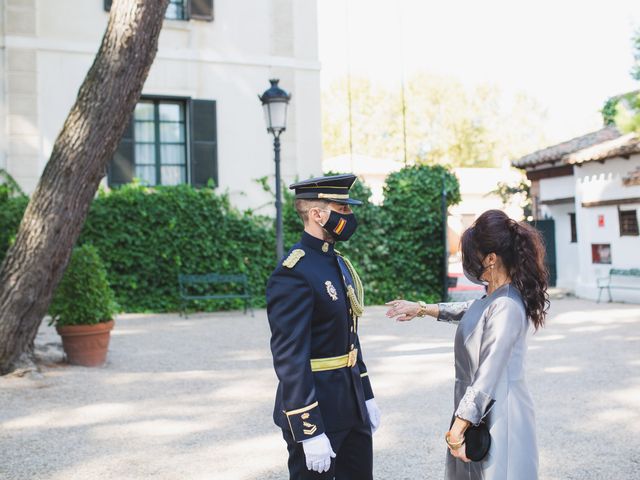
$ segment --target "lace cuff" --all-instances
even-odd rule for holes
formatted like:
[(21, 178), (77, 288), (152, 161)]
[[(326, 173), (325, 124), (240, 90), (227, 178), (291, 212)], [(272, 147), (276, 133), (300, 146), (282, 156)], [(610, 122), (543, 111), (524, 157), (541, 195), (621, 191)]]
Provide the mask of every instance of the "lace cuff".
[(465, 394), (459, 403), (455, 415), (456, 416), (470, 422), (477, 426), (490, 410), (494, 403), (494, 400), (488, 395), (469, 386), (466, 390)]
[(451, 323), (460, 321), (460, 320), (464, 315), (471, 305), (475, 300), (471, 300), (466, 302), (438, 303), (439, 310), (439, 314), (437, 320)]

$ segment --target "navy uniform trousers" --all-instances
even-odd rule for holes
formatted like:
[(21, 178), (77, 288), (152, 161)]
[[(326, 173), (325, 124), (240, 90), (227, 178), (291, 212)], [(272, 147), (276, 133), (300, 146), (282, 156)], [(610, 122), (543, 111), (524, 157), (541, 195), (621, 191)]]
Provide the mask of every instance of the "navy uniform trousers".
[(333, 450), (337, 455), (333, 460), (329, 472), (319, 473), (308, 470), (302, 444), (295, 442), (289, 430), (283, 430), (283, 436), (286, 442), (289, 455), (288, 466), (291, 480), (372, 480), (372, 437), (370, 425), (364, 423), (343, 431), (326, 433), (331, 443)]

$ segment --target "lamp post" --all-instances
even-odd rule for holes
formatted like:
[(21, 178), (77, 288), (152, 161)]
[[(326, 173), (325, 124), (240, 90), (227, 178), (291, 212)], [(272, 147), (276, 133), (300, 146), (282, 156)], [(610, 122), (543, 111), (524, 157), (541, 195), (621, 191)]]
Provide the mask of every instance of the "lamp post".
[(271, 87), (262, 94), (259, 98), (262, 103), (265, 116), (265, 120), (268, 132), (272, 134), (274, 138), (274, 149), (276, 192), (276, 242), (277, 260), (281, 259), (283, 255), (283, 233), (282, 210), (280, 169), (280, 134), (286, 130), (287, 110), (291, 95), (286, 92), (278, 86), (279, 79), (270, 79)]
[(449, 255), (448, 248), (448, 239), (447, 235), (448, 225), (447, 197), (446, 176), (443, 172), (442, 179), (441, 203), (443, 227), (442, 238), (444, 250), (443, 259), (443, 285), (442, 294), (443, 302), (449, 301), (448, 298), (449, 278), (448, 273), (448, 259)]

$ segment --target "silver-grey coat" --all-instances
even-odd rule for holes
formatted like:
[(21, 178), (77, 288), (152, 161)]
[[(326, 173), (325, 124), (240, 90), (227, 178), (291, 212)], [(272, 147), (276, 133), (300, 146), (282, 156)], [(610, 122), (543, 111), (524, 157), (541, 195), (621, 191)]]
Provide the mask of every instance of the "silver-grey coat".
[(536, 480), (538, 476), (538, 454), (535, 429), (534, 406), (525, 381), (525, 361), (528, 334), (531, 329), (520, 293), (512, 285), (505, 285), (479, 300), (457, 303), (442, 303), (438, 320), (458, 323), (455, 339), (455, 415), (478, 425), (483, 417), (490, 430), (492, 441), (490, 451), (482, 462), (465, 463), (455, 458), (447, 451), (445, 478), (449, 480)]

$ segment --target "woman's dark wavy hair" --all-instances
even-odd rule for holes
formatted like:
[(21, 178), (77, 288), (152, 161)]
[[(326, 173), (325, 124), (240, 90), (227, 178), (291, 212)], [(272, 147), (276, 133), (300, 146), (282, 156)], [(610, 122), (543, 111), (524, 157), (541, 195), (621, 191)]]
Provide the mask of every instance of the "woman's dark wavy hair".
[(531, 320), (536, 330), (544, 325), (545, 319), (549, 307), (548, 290), (548, 270), (544, 262), (545, 254), (544, 242), (541, 235), (536, 229), (525, 223), (515, 221), (499, 210), (490, 210), (483, 213), (463, 234), (461, 241), (463, 266), (470, 273), (478, 278), (485, 272), (481, 261), (490, 253), (494, 253), (500, 257), (511, 278), (511, 282), (519, 291), (523, 299), (527, 315)]

